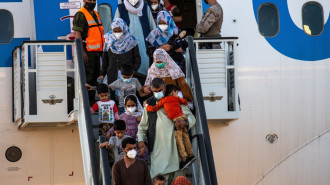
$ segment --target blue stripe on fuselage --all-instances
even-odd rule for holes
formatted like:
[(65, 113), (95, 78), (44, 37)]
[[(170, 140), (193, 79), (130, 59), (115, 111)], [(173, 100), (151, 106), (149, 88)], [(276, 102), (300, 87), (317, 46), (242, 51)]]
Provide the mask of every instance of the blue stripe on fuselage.
[(0, 3), (5, 3), (18, 2), (22, 2), (22, 0), (0, 0)]
[(10, 43), (6, 44), (0, 44), (0, 67), (12, 67), (12, 52), (16, 46), (20, 46), (23, 42), (24, 41), (31, 40), (28, 38), (14, 38)]

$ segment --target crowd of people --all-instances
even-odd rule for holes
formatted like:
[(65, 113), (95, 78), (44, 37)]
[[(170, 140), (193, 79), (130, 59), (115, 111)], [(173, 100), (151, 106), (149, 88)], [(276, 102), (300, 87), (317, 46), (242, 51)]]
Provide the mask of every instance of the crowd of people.
[[(194, 126), (196, 121), (192, 112), (193, 106), (193, 95), (185, 79), (185, 59), (184, 54), (188, 45), (185, 39), (187, 35), (194, 35), (194, 29), (204, 37), (220, 36), (223, 12), (219, 3), (215, 0), (205, 0), (210, 6), (203, 16), (201, 22), (192, 26), (183, 11), (191, 9), (192, 0), (123, 0), (118, 5), (109, 33), (103, 33), (102, 20), (94, 9), (96, 5), (96, 0), (84, 0), (84, 6), (75, 14), (73, 22), (73, 29), (75, 33), (75, 37), (83, 40), (84, 49), (83, 53), (86, 73), (87, 87), (89, 91), (89, 99), (92, 113), (98, 112), (100, 125), (100, 135), (106, 136), (107, 141), (98, 146), (107, 148), (109, 155), (109, 160), (112, 167), (112, 179), (114, 185), (138, 185), (191, 184), (185, 176), (186, 169), (195, 159), (188, 132)], [(149, 162), (151, 167), (149, 172), (148, 166)], [(96, 92), (99, 100), (95, 98)]]

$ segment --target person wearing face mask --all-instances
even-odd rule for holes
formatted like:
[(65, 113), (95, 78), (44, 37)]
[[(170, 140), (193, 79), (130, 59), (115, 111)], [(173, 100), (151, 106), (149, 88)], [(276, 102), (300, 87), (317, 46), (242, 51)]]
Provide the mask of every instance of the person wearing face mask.
[[(180, 159), (175, 138), (174, 127), (178, 127), (180, 123), (175, 123), (173, 124), (172, 120), (168, 118), (166, 112), (162, 110), (158, 110), (157, 112), (148, 112), (145, 108), (142, 116), (141, 121), (138, 127), (138, 134), (137, 134), (139, 143), (138, 146), (139, 151), (143, 154), (146, 146), (144, 142), (145, 137), (147, 137), (148, 143), (148, 151), (150, 156), (151, 162), (151, 168), (150, 172), (152, 178), (159, 174), (163, 175), (166, 179), (167, 184), (171, 184), (177, 176), (185, 175), (185, 170), (179, 170)], [(157, 104), (164, 96), (165, 92), (165, 82), (160, 78), (154, 78), (150, 84), (154, 96), (147, 99), (147, 104), (153, 106)], [(184, 105), (181, 105), (182, 113), (186, 115), (187, 125), (186, 124), (187, 129), (191, 129), (195, 124), (196, 120), (189, 108)]]
[(143, 1), (145, 0), (123, 0), (123, 3), (119, 4), (117, 10), (115, 14), (115, 18), (122, 18), (127, 24), (133, 36), (134, 35), (136, 39), (137, 37), (139, 48), (139, 50), (141, 58), (141, 65), (138, 71), (138, 72), (143, 74), (146, 75), (149, 66), (148, 57), (146, 53), (146, 48), (145, 41), (144, 41), (150, 32), (152, 30), (156, 27), (149, 7), (146, 2)]
[(181, 89), (182, 95), (188, 102), (192, 102), (193, 100), (193, 96), (191, 91), (187, 83), (186, 83), (184, 74), (180, 68), (173, 60), (169, 55), (164, 49), (156, 49), (153, 55), (154, 59), (154, 62), (149, 69), (146, 81), (141, 91), (143, 92), (140, 92), (146, 95), (151, 95), (151, 83), (154, 78), (162, 78), (165, 82), (166, 86), (168, 84), (173, 84), (177, 86)]
[[(129, 29), (125, 21), (121, 18), (117, 18), (113, 20), (111, 26), (113, 30), (104, 35), (105, 39), (105, 43), (103, 51), (102, 63), (102, 67), (100, 75), (98, 79), (104, 80), (105, 75), (107, 75), (107, 81), (109, 85), (118, 79), (118, 70), (124, 65), (130, 65), (136, 75), (141, 63), (141, 59), (139, 51), (138, 40), (131, 34)], [(111, 99), (115, 99), (115, 93), (111, 89), (110, 96), (111, 94)]]
[(175, 24), (169, 13), (166, 11), (162, 11), (158, 13), (157, 18), (157, 29), (156, 29), (151, 32), (150, 33), (146, 39), (148, 48), (148, 54), (150, 57), (150, 66), (153, 62), (152, 57), (153, 52), (158, 48), (161, 48), (167, 51), (168, 53), (181, 69), (181, 70), (185, 72), (185, 59), (183, 55), (183, 54), (185, 50), (188, 46), (188, 44), (184, 38), (185, 34), (185, 32), (181, 32), (179, 35), (179, 30)]
[(155, 22), (156, 25), (157, 23), (157, 15), (160, 11), (164, 11), (166, 10), (161, 3), (160, 0), (148, 0), (148, 4), (151, 9), (151, 11), (153, 18)]
[(125, 107), (124, 98), (128, 95), (132, 94), (136, 95), (136, 92), (138, 92), (141, 98), (145, 96), (145, 94), (139, 90), (143, 89), (140, 83), (137, 78), (133, 78), (134, 71), (130, 65), (123, 65), (120, 70), (122, 77), (122, 78), (115, 81), (109, 85), (109, 89), (110, 87), (113, 91), (115, 90), (119, 90), (119, 98), (118, 96), (119, 102), (119, 107), (118, 105), (119, 115), (120, 115), (125, 112)]
[(123, 151), (125, 154), (124, 159), (120, 160), (114, 164), (113, 168), (112, 169), (112, 179), (113, 185), (152, 185), (152, 179), (151, 179), (148, 167), (145, 161), (140, 159), (136, 158), (137, 154), (136, 147), (136, 141), (132, 138), (127, 138), (122, 141), (122, 147)]
[[(83, 54), (85, 66), (86, 80), (88, 84), (95, 86), (98, 84), (96, 80), (100, 73), (100, 57), (102, 54), (104, 43), (103, 28), (101, 20), (98, 14), (94, 9), (96, 5), (96, 0), (84, 0), (84, 6), (76, 13), (74, 17), (72, 30), (73, 30), (75, 34), (75, 38), (80, 38), (83, 42)], [(90, 91), (89, 94), (90, 105), (93, 105), (95, 102), (95, 91)]]

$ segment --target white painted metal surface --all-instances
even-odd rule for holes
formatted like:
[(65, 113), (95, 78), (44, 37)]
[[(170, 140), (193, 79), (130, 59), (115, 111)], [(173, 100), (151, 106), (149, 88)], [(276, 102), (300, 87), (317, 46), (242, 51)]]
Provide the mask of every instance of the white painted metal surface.
[(14, 87), (13, 91), (14, 98), (14, 106), (14, 122), (18, 122), (21, 121), (22, 117), (22, 105), (21, 82), (21, 65), (20, 54), (20, 50), (19, 48), (12, 54), (14, 54), (13, 59), (13, 78), (14, 76), (13, 83)]
[[(237, 86), (237, 76), (236, 63), (238, 63), (236, 56), (236, 45), (237, 47), (236, 39), (209, 39), (205, 40), (194, 40), (196, 47), (196, 55), (204, 99), (204, 103), (206, 108), (207, 119), (219, 122), (230, 122), (239, 118), (239, 110)], [(202, 49), (204, 43), (211, 43), (218, 44), (221, 42), (222, 49)]]
[[(67, 78), (70, 72), (75, 73), (76, 67), (71, 68), (67, 66), (67, 56), (66, 47), (74, 44), (70, 43), (26, 43), (23, 45), (22, 56), (22, 64), (24, 72), (22, 77), (23, 95), (24, 109), (23, 122), (21, 127), (25, 127), (32, 123), (34, 127), (39, 126), (44, 127), (51, 126), (58, 126), (62, 121), (62, 126), (75, 120), (70, 120), (67, 110), (68, 110), (67, 89)], [(59, 46), (63, 47), (63, 52), (44, 52), (42, 49), (43, 44), (45, 46)], [(15, 79), (14, 80), (16, 85), (19, 78), (19, 74), (14, 74)], [(30, 104), (34, 104), (37, 106), (32, 108), (37, 110), (31, 110)], [(19, 87), (15, 86), (14, 91), (19, 91)], [(29, 48), (31, 51), (30, 56), (28, 52)], [(32, 60), (31, 64), (28, 63)]]
[[(320, 141), (316, 141), (305, 146), (307, 142), (323, 133), (330, 128), (330, 97), (330, 59), (315, 61), (302, 61), (293, 59), (283, 55), (270, 46), (266, 39), (260, 36), (256, 22), (251, 1), (239, 1), (221, 0), (220, 2), (224, 11), (224, 21), (222, 29), (222, 36), (239, 36), (237, 51), (238, 62), (238, 88), (241, 104), (240, 118), (229, 125), (210, 122), (209, 127), (215, 159), (218, 179), (221, 185), (253, 185), (282, 160), (285, 159), (280, 166), (275, 167), (272, 173), (268, 174), (260, 184), (265, 185), (279, 184), (288, 185), (313, 184), (330, 185), (328, 174), (329, 169), (330, 151), (329, 140), (321, 137)], [(296, 11), (290, 12), (291, 16), (301, 16), (301, 7), (292, 0), (288, 0), (289, 7), (298, 6)], [(270, 133), (275, 133), (280, 138), (274, 144), (270, 144), (265, 140), (265, 136)], [(293, 154), (290, 158), (286, 159), (291, 153), (302, 147), (299, 153)], [(329, 6), (329, 1), (319, 1), (325, 7)], [(323, 15), (329, 15), (329, 9)], [(232, 19), (238, 20), (235, 24)]]

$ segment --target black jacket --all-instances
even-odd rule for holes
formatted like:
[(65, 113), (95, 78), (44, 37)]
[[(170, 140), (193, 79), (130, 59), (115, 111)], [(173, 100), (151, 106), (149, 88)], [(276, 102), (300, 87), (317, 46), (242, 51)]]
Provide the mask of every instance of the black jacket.
[(102, 66), (101, 75), (104, 76), (107, 74), (108, 78), (108, 82), (109, 84), (113, 82), (118, 79), (117, 78), (118, 71), (124, 64), (129, 65), (133, 66), (134, 71), (138, 71), (139, 68), (141, 64), (141, 59), (139, 51), (138, 45), (134, 47), (134, 48), (127, 52), (123, 54), (118, 54), (114, 53), (109, 49), (108, 51), (104, 51), (103, 53), (102, 62)]
[[(153, 150), (154, 143), (155, 137), (155, 133), (157, 118), (157, 112), (148, 112), (148, 120), (149, 124), (147, 133), (148, 147), (148, 151), (150, 154)], [(152, 96), (146, 100), (148, 105), (152, 105), (152, 106), (156, 105), (156, 100), (157, 99)]]

